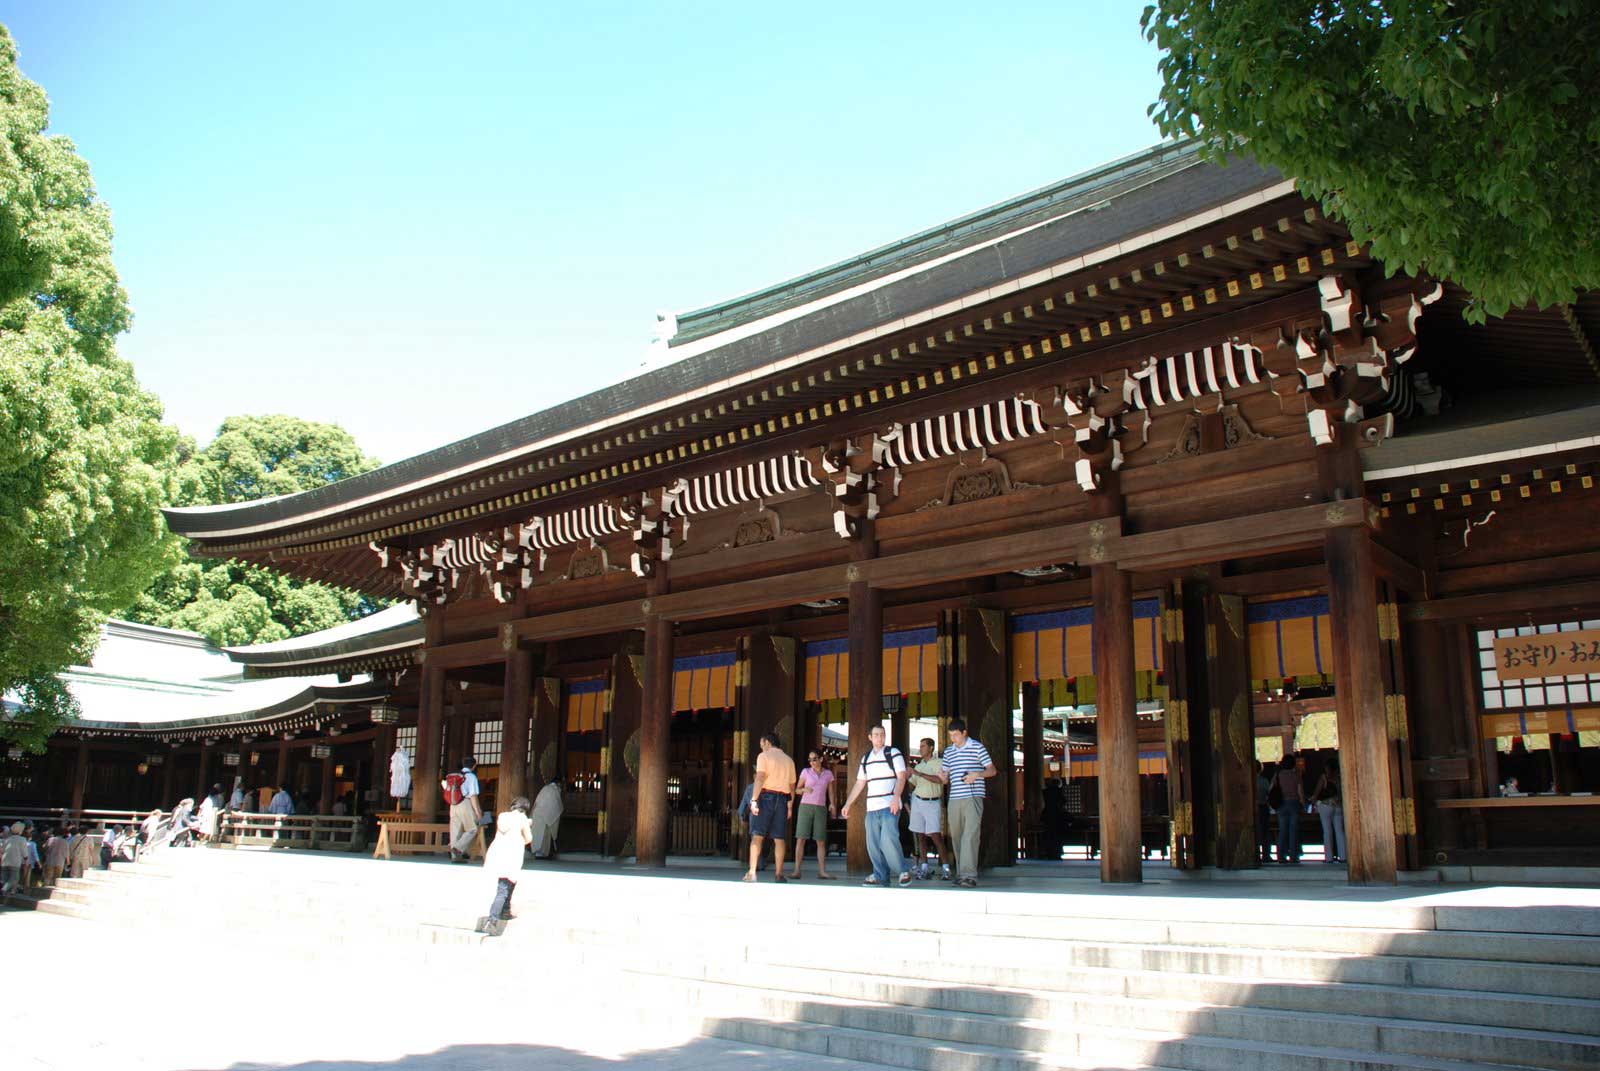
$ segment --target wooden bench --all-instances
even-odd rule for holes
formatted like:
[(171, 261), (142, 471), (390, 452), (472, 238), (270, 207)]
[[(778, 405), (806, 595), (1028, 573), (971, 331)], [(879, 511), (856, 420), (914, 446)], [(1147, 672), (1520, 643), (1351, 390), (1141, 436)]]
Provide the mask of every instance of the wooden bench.
[[(448, 822), (424, 821), (408, 815), (395, 816), (381, 815), (379, 819), (379, 831), (373, 858), (389, 859), (397, 855), (447, 855), (450, 848), (450, 826)], [(482, 859), (486, 850), (486, 842), (482, 825), (479, 825), (468, 855), (476, 859)]]

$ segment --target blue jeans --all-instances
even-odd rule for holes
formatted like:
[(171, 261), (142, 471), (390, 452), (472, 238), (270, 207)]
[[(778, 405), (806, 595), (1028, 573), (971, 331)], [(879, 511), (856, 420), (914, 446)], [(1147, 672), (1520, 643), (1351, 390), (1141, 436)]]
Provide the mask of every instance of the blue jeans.
[(1297, 803), (1287, 802), (1277, 809), (1278, 826), (1277, 843), (1277, 852), (1278, 862), (1298, 862), (1300, 855), (1299, 819), (1300, 809)]
[(887, 808), (866, 813), (866, 843), (874, 874), (879, 883), (887, 885), (906, 869), (901, 849), (898, 817)]

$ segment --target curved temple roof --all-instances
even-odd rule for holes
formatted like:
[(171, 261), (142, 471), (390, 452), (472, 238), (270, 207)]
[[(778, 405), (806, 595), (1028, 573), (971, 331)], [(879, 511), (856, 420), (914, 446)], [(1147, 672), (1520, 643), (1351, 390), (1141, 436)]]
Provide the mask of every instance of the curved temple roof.
[(806, 276), (684, 317), (685, 339), (673, 346), (684, 358), (475, 436), (325, 487), (287, 496), (230, 506), (165, 510), (171, 530), (191, 537), (221, 539), (266, 533), (465, 478), (629, 418), (639, 417), (745, 382), (786, 362), (902, 326), (906, 317), (946, 304), (977, 297), (1039, 272), (1147, 245), (1211, 217), (1220, 207), (1254, 195), (1281, 195), (1293, 189), (1279, 174), (1245, 159), (1225, 166), (1200, 162), (1194, 145), (1167, 143)]
[[(366, 706), (388, 697), (391, 685), (368, 676), (336, 673), (332, 667), (311, 667), (305, 672), (267, 680), (249, 679), (246, 667), (251, 658), (297, 658), (306, 653), (343, 649), (360, 651), (363, 643), (395, 642), (417, 622), (410, 607), (396, 607), (356, 622), (279, 643), (225, 650), (213, 646), (198, 634), (115, 620), (103, 625), (100, 643), (89, 665), (71, 667), (59, 675), (79, 704), (80, 717), (65, 728), (71, 732), (89, 734), (134, 734), (161, 738), (247, 730), (269, 731), (327, 719), (327, 707)], [(414, 643), (421, 643), (420, 625)]]

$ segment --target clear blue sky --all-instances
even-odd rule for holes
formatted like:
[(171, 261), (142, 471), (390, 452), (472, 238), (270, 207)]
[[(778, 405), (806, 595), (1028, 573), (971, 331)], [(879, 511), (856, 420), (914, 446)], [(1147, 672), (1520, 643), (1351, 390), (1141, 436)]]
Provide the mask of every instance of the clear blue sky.
[(53, 130), (75, 139), (116, 219), (116, 261), (137, 317), (121, 348), (182, 430), (205, 443), (228, 414), (278, 412), (343, 423), (370, 453), (392, 462), (618, 380), (642, 361), (657, 309), (691, 310), (785, 279), (1154, 143), (1159, 137), (1144, 111), (1157, 92), (1156, 53), (1137, 29), (1143, 2), (751, 4), (425, 4), (414, 2), (140, 3), (14, 0), (0, 16), (17, 40), (22, 70), (50, 94)]

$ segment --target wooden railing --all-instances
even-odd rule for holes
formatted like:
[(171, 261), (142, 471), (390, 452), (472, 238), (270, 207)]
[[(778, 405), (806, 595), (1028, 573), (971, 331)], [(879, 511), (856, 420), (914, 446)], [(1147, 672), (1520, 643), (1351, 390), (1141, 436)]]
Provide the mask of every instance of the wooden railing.
[(37, 825), (59, 826), (68, 822), (75, 822), (94, 826), (113, 825), (119, 826), (128, 825), (138, 826), (148, 815), (148, 811), (55, 808), (42, 807), (12, 807), (0, 811), (0, 821), (8, 826), (15, 821), (30, 821)]
[(263, 814), (228, 810), (220, 815), (217, 842), (240, 848), (302, 848), (356, 851), (365, 847), (365, 819), (361, 816)]

